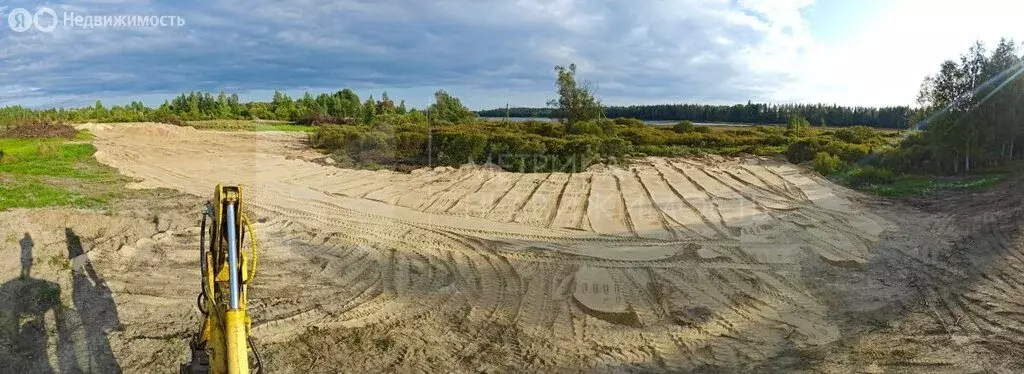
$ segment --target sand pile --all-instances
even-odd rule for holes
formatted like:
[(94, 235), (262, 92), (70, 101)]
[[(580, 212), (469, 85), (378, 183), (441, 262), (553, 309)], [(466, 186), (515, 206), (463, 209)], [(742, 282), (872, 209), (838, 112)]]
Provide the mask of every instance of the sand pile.
[[(794, 166), (766, 160), (695, 160), (648, 158), (625, 167), (609, 165), (579, 173), (516, 174), (485, 167), (420, 169), (413, 173), (349, 170), (312, 163), (298, 135), (207, 132), (165, 125), (96, 128), (97, 159), (141, 180), (135, 188), (166, 187), (205, 198), (217, 183), (246, 185), (252, 216), (261, 220), (260, 235), (267, 252), (261, 259), (263, 271), (253, 291), (256, 338), (295, 361), (307, 356), (290, 348), (298, 341), (326, 346), (351, 334), (349, 328), (378, 329), (374, 339), (393, 339), (374, 349), (327, 360), (361, 360), (364, 370), (395, 368), (441, 370), (553, 371), (633, 367), (657, 370), (692, 370), (709, 366), (734, 368), (772, 356), (784, 348), (821, 345), (837, 339), (837, 328), (826, 319), (827, 310), (799, 280), (801, 260), (821, 258), (834, 262), (864, 263), (872, 256), (871, 247), (889, 225), (880, 218), (863, 214), (849, 193)], [(389, 331), (448, 331), (456, 336), (396, 336)], [(273, 367), (283, 372), (295, 367), (281, 353)], [(186, 274), (152, 282), (191, 282)], [(498, 341), (491, 352), (480, 343)], [(106, 274), (113, 279), (131, 274)]]

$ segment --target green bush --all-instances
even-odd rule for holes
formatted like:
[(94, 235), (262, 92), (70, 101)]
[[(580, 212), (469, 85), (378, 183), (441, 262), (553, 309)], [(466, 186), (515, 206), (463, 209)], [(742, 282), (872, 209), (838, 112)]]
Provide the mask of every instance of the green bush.
[(547, 153), (547, 149), (540, 135), (528, 134), (522, 135), (518, 134), (500, 133), (490, 137), (487, 149), (487, 153), (493, 158), (499, 158), (513, 156), (522, 156), (526, 155), (533, 156), (541, 156)]
[(785, 134), (785, 129), (781, 127), (775, 126), (769, 126), (759, 125), (753, 127), (754, 131), (764, 134), (771, 135), (777, 135), (781, 136)]
[[(868, 138), (867, 144), (856, 144), (841, 139), (859, 140), (870, 133), (854, 128), (847, 134), (836, 136), (834, 132), (809, 131), (805, 137), (795, 136), (779, 127), (759, 126), (737, 129), (715, 129), (683, 121), (672, 127), (647, 126), (635, 119), (580, 121), (569, 126), (556, 122), (527, 121), (523, 122), (473, 121), (460, 124), (438, 119), (430, 128), (415, 115), (378, 114), (367, 125), (327, 125), (316, 127), (309, 140), (313, 145), (356, 167), (395, 164), (407, 166), (425, 163), (428, 157), (429, 130), (433, 132), (431, 159), (445, 165), (458, 165), (468, 162), (495, 162), (507, 170), (524, 171), (579, 171), (597, 161), (629, 156), (687, 156), (708, 153), (734, 156), (748, 154), (768, 156), (784, 153), (794, 163), (814, 160), (818, 154), (824, 152), (831, 158), (817, 161), (823, 173), (833, 172), (836, 157), (839, 164), (863, 160), (877, 144)], [(884, 160), (905, 160), (908, 156), (890, 154)]]
[(881, 141), (881, 137), (878, 131), (866, 126), (852, 126), (854, 127), (845, 128), (837, 130), (833, 135), (834, 137), (847, 143), (862, 144), (869, 144)]
[(562, 137), (565, 133), (565, 127), (561, 124), (556, 122), (529, 120), (520, 124), (520, 128), (529, 133), (548, 137)]
[(788, 146), (786, 153), (787, 160), (792, 163), (800, 163), (806, 161), (812, 160), (815, 155), (820, 151), (820, 145), (814, 140), (805, 139), (793, 143)]
[(818, 152), (815, 157), (813, 167), (818, 172), (823, 175), (831, 175), (836, 173), (842, 168), (842, 162), (838, 156), (832, 155), (826, 152)]
[(888, 184), (894, 182), (896, 179), (896, 175), (892, 170), (882, 167), (878, 167), (867, 165), (854, 169), (846, 178), (847, 182), (854, 186), (876, 185), (881, 184)]
[(689, 132), (694, 131), (695, 125), (690, 121), (683, 120), (679, 122), (673, 126), (672, 130), (677, 133), (685, 133)]
[(601, 129), (603, 134), (609, 136), (613, 136), (615, 133), (615, 124), (613, 120), (607, 119), (601, 119), (596, 122)]
[(775, 146), (785, 146), (791, 143), (792, 139), (780, 134), (771, 134), (764, 138), (763, 142), (768, 145)]
[(671, 138), (676, 133), (652, 127), (620, 127), (616, 133), (616, 135), (627, 140), (634, 145), (663, 145), (668, 144)]
[(325, 149), (335, 154), (343, 154), (358, 163), (374, 162), (381, 163), (390, 162), (396, 159), (395, 137), (390, 132), (377, 131), (367, 127), (346, 125), (326, 125), (318, 128), (311, 139), (315, 147)]
[(602, 135), (605, 133), (600, 126), (596, 123), (587, 121), (581, 121), (569, 125), (569, 133), (572, 134)]
[(871, 147), (865, 145), (853, 144), (838, 142), (820, 138), (812, 138), (810, 139), (804, 139), (794, 142), (787, 147), (786, 156), (791, 163), (798, 163), (813, 160), (817, 153), (824, 152), (837, 156), (842, 160), (848, 162), (857, 162), (862, 160), (870, 154)]
[(631, 145), (629, 142), (624, 139), (613, 137), (603, 139), (601, 151), (603, 155), (607, 156), (620, 157), (624, 156), (630, 153)]
[(421, 132), (402, 131), (395, 134), (395, 143), (396, 157), (402, 159), (415, 159), (424, 153), (428, 142), (428, 134)]
[(706, 154), (698, 149), (685, 146), (665, 146), (644, 145), (636, 147), (636, 153), (639, 155), (649, 156), (668, 157), (699, 156)]
[(179, 115), (166, 113), (162, 113), (153, 117), (153, 122), (169, 124), (177, 126), (186, 126), (185, 122), (178, 116)]
[(641, 128), (646, 127), (644, 123), (638, 119), (632, 118), (615, 118), (614, 121), (615, 124), (632, 128)]
[(447, 165), (460, 165), (469, 162), (479, 162), (485, 159), (485, 150), (488, 143), (488, 136), (477, 131), (449, 131), (435, 132), (434, 137), (434, 143), (437, 160), (441, 163)]

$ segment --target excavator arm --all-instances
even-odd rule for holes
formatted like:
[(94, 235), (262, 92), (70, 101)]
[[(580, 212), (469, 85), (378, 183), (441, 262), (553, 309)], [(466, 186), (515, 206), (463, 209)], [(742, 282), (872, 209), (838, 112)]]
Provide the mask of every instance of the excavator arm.
[[(192, 361), (181, 366), (181, 373), (242, 374), (252, 372), (262, 373), (262, 359), (250, 336), (251, 321), (246, 311), (248, 285), (255, 275), (257, 246), (253, 230), (244, 212), (242, 186), (217, 186), (212, 200), (207, 202), (201, 221), (199, 262), (201, 271), (201, 289), (197, 304), (204, 318), (199, 331), (190, 342), (192, 353)], [(241, 249), (247, 231), (249, 235), (250, 249), (247, 253)], [(250, 366), (250, 353), (253, 359)], [(211, 223), (207, 229), (208, 218)]]

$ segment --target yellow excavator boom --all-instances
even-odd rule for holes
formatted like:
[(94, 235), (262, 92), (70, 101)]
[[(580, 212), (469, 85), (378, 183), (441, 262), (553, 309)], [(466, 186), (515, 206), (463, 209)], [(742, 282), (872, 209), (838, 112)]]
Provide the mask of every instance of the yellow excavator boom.
[[(256, 373), (262, 372), (262, 360), (250, 337), (251, 321), (246, 311), (247, 289), (255, 274), (257, 246), (255, 236), (244, 210), (242, 186), (217, 186), (212, 200), (207, 202), (201, 221), (200, 246), (201, 291), (197, 303), (200, 311), (204, 317), (201, 329), (191, 340), (192, 360), (181, 365), (181, 373), (243, 374), (252, 371)], [(247, 253), (240, 248), (248, 231), (250, 249)], [(208, 231), (206, 225), (208, 217), (212, 221)], [(254, 358), (250, 366), (250, 352)], [(209, 233), (208, 243), (204, 237)]]

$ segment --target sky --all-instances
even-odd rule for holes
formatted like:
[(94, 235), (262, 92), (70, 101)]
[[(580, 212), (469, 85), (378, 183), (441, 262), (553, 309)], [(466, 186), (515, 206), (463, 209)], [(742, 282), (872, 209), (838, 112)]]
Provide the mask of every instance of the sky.
[[(99, 99), (111, 105), (137, 100), (153, 106), (184, 91), (236, 92), (245, 100), (267, 100), (276, 89), (297, 97), (307, 90), (316, 93), (352, 88), (362, 96), (387, 94), (418, 108), (429, 104), (436, 89), (446, 89), (474, 110), (510, 106), (542, 106), (554, 96), (555, 65), (578, 64), (578, 79), (589, 81), (602, 102), (611, 105), (678, 103), (729, 104), (751, 102), (794, 102), (873, 106), (912, 105), (923, 77), (936, 71), (944, 59), (958, 57), (977, 39), (993, 47), (1001, 36), (1024, 42), (1024, 28), (1018, 27), (1024, 4), (1018, 1), (868, 0), (431, 0), (339, 0), (186, 0), (172, 1), (123, 0), (40, 2), (0, 0), (0, 106), (63, 107), (85, 105)], [(105, 17), (113, 21), (135, 16), (162, 17), (164, 25), (153, 27), (114, 24), (90, 25), (84, 19)]]

